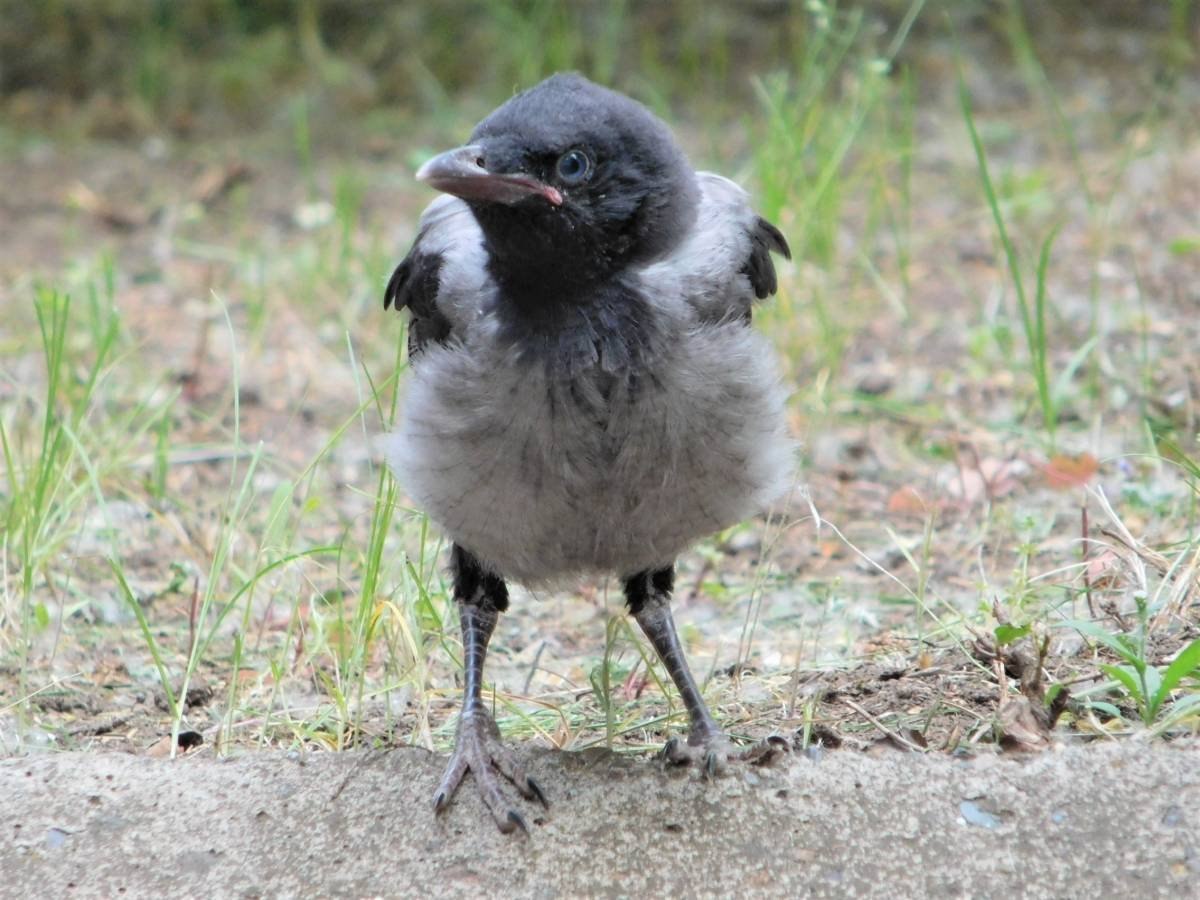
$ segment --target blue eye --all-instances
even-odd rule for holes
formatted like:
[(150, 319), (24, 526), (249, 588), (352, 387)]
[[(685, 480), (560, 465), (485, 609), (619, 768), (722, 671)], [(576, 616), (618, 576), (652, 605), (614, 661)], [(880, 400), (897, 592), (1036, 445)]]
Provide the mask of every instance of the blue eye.
[(592, 163), (588, 156), (581, 150), (575, 149), (566, 152), (559, 159), (556, 166), (557, 175), (563, 184), (570, 185), (576, 185), (582, 183), (590, 174)]

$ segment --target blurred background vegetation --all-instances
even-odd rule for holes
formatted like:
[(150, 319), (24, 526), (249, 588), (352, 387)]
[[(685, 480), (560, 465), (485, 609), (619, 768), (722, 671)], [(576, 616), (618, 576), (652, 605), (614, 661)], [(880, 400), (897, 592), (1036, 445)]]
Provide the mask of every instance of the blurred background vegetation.
[[(751, 75), (793, 68), (831, 19), (842, 18), (839, 34), (854, 33), (859, 40), (878, 36), (883, 54), (912, 6), (907, 0), (875, 0), (854, 5), (796, 0), (742, 0), (736, 3), (666, 0), (447, 0), (438, 3), (371, 0), (49, 0), (0, 0), (0, 97), (9, 120), (35, 126), (68, 125), (90, 136), (122, 137), (166, 129), (180, 135), (227, 131), (271, 122), (299, 92), (309, 97), (315, 122), (335, 128), (349, 116), (367, 120), (383, 110), (388, 118), (437, 115), (451, 98), (474, 97), (480, 109), (551, 72), (569, 67), (655, 104), (698, 115), (751, 98)], [(1006, 45), (1016, 16), (1027, 22), (1032, 39), (1052, 46), (1058, 35), (1075, 33), (1083, 20), (1127, 25), (1160, 37), (1149, 45), (1159, 78), (1193, 63), (1194, 4), (1189, 0), (1023, 0), (931, 0), (913, 26), (914, 36), (955, 31)], [(898, 40), (901, 63), (925, 45)], [(1038, 55), (1054, 65), (1054, 52)]]

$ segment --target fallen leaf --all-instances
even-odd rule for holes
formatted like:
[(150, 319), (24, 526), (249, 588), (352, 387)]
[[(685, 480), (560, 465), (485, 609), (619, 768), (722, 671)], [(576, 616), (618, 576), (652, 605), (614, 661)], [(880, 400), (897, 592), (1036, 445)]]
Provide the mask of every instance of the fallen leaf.
[(991, 458), (968, 462), (964, 457), (959, 464), (942, 472), (939, 477), (939, 483), (948, 496), (968, 506), (987, 500), (993, 500), (1013, 493), (1019, 485), (1022, 477), (1027, 474), (1028, 466), (1022, 460), (1012, 459), (1008, 460)]
[(906, 485), (893, 492), (887, 502), (887, 510), (889, 514), (898, 515), (924, 517), (928, 512), (928, 504), (914, 487)]
[(1013, 752), (1034, 752), (1043, 750), (1050, 746), (1050, 727), (1045, 718), (1038, 715), (1028, 697), (1020, 696), (1006, 700), (1000, 707), (997, 724), (1001, 732), (1000, 743), (1004, 749)]
[(1109, 589), (1119, 586), (1122, 572), (1122, 564), (1121, 557), (1111, 549), (1106, 549), (1101, 553), (1088, 560), (1086, 570), (1088, 586), (1097, 589)]
[[(177, 755), (181, 755), (203, 744), (203, 737), (199, 732), (191, 731), (183, 731), (178, 734), (178, 750)], [(147, 756), (158, 758), (166, 758), (170, 756), (172, 743), (171, 734), (166, 734), (144, 751)]]
[(192, 198), (204, 206), (210, 206), (238, 184), (250, 179), (252, 171), (248, 165), (240, 161), (208, 167), (193, 183), (191, 191)]
[(130, 231), (147, 224), (151, 216), (144, 210), (134, 207), (119, 207), (81, 182), (77, 182), (69, 191), (67, 197), (68, 203), (94, 216), (107, 225), (117, 230)]
[(1077, 456), (1059, 455), (1052, 456), (1041, 468), (1047, 483), (1052, 488), (1062, 490), (1082, 486), (1092, 479), (1099, 470), (1099, 462), (1089, 453), (1084, 453)]
[(838, 558), (842, 555), (843, 548), (840, 542), (832, 540), (822, 540), (818, 542), (818, 552), (823, 559)]

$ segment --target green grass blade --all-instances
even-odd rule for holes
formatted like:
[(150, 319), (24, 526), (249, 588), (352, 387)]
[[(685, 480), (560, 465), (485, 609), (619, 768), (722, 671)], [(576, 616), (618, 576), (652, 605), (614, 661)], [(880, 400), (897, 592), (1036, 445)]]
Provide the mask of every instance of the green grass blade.
[(1141, 710), (1146, 704), (1141, 682), (1135, 671), (1128, 667), (1101, 664), (1099, 668), (1108, 676), (1121, 684)]
[(1163, 672), (1159, 688), (1154, 698), (1155, 705), (1160, 705), (1182, 680), (1200, 669), (1200, 637), (1187, 645)]
[(156, 667), (172, 720), (177, 721), (182, 717), (182, 711), (172, 689), (168, 672), (160, 649), (155, 639), (144, 611), (128, 585), (118, 561), (110, 557), (108, 562), (117, 580), (122, 596), (133, 613), (139, 625), (144, 640)]
[(1067, 620), (1061, 625), (1071, 628), (1111, 649), (1130, 665), (1136, 668), (1143, 667), (1146, 663), (1129, 645), (1124, 635), (1115, 635), (1096, 623), (1080, 620)]
[(1008, 232), (988, 166), (986, 152), (975, 124), (970, 96), (960, 67), (958, 75), (958, 91), (961, 113), (967, 128), (976, 159), (979, 176), (1006, 260), (1016, 297), (1048, 438), (1054, 445), (1057, 420), (1048, 375), (1045, 324), (1045, 274), (1054, 237), (1057, 231), (1053, 231), (1042, 244), (1037, 275), (1038, 288), (1034, 308), (1030, 305), (1022, 276), (1017, 250)]

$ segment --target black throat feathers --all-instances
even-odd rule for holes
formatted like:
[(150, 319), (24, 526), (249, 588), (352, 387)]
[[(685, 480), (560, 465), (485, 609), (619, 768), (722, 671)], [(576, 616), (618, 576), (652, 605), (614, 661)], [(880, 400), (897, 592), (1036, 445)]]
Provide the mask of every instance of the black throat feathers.
[(617, 277), (582, 283), (572, 279), (547, 279), (534, 284), (500, 278), (496, 312), (505, 336), (524, 358), (542, 360), (549, 375), (555, 379), (571, 379), (591, 370), (611, 376), (636, 378), (664, 341), (654, 308), (631, 277)]

